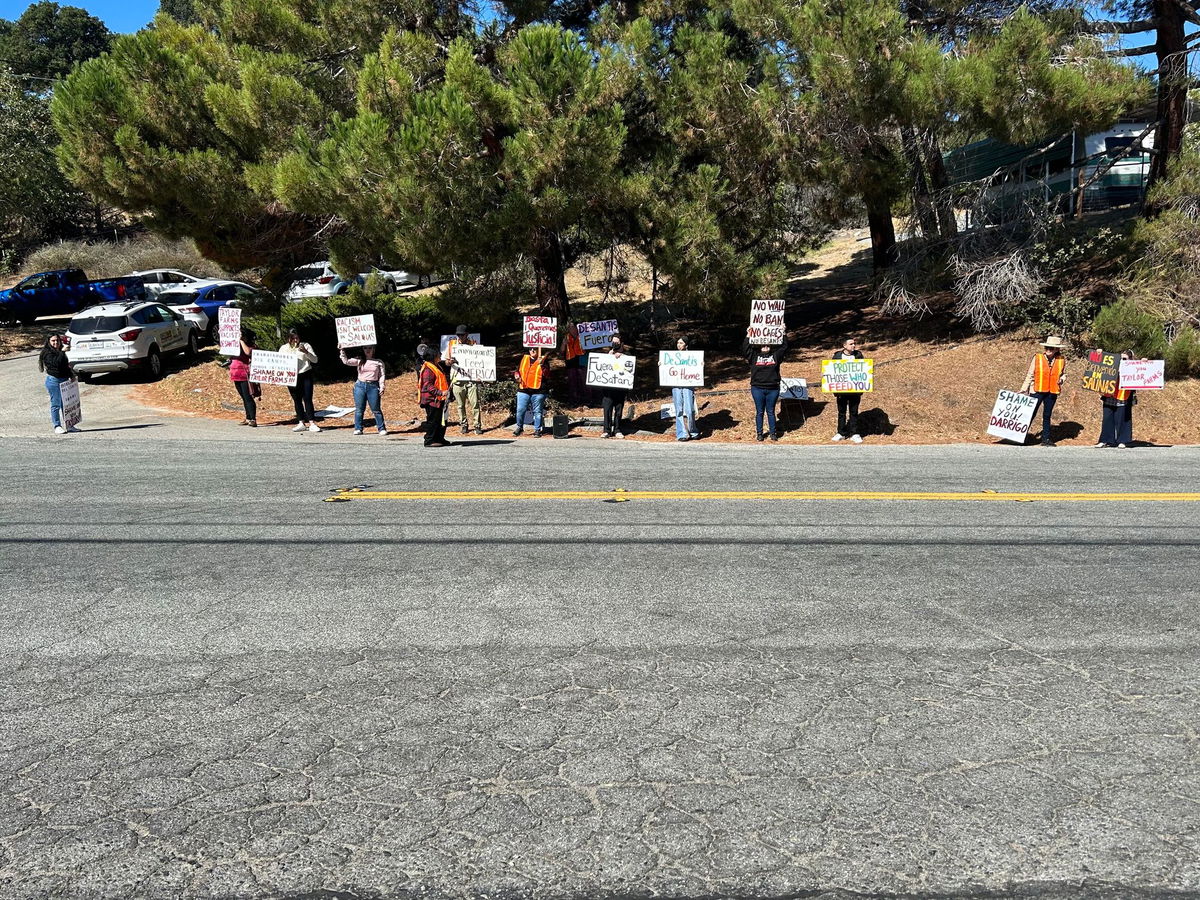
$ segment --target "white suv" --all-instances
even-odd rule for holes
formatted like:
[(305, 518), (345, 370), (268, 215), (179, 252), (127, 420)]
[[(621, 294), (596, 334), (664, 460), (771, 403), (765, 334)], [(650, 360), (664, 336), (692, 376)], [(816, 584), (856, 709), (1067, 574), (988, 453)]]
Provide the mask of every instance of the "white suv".
[(194, 357), (198, 350), (198, 336), (193, 324), (160, 303), (139, 301), (120, 304), (107, 304), (91, 307), (75, 315), (68, 328), (69, 346), (68, 359), (83, 381), (87, 381), (95, 374), (141, 369), (151, 381), (162, 377), (164, 355), (178, 351)]

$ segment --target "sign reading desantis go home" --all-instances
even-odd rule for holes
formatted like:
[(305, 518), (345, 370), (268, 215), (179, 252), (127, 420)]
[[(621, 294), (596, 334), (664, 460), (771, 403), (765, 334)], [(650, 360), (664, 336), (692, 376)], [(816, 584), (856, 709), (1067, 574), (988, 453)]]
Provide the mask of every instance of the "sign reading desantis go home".
[(530, 348), (536, 347), (554, 349), (557, 345), (557, 317), (539, 316), (525, 316), (523, 322), (523, 347)]
[(659, 353), (659, 382), (661, 387), (702, 387), (704, 380), (704, 352), (688, 350), (681, 351), (665, 350)]
[(290, 354), (254, 349), (251, 355), (249, 381), (262, 384), (288, 386), (295, 386), (298, 378), (298, 357)]
[(864, 393), (873, 391), (873, 359), (831, 359), (822, 361), (822, 391), (828, 393)]
[(374, 314), (365, 314), (335, 318), (335, 325), (337, 333), (338, 347), (342, 349), (372, 346), (377, 345), (377, 338)]
[(240, 342), (242, 309), (235, 307), (223, 306), (218, 309), (218, 321), (219, 351), (222, 355), (237, 356), (241, 354), (241, 346)]
[(636, 358), (631, 355), (617, 355), (606, 353), (593, 353), (588, 355), (588, 365), (586, 375), (586, 385), (594, 387), (609, 387), (628, 390), (633, 388), (636, 363)]
[(1001, 390), (994, 405), (987, 430), (987, 434), (1003, 439), (1024, 443), (1037, 405), (1037, 398), (1023, 393)]
[(752, 344), (757, 343), (761, 345), (778, 345), (784, 343), (786, 332), (784, 319), (786, 301), (782, 299), (756, 299), (752, 301), (750, 324), (748, 332), (748, 339)]

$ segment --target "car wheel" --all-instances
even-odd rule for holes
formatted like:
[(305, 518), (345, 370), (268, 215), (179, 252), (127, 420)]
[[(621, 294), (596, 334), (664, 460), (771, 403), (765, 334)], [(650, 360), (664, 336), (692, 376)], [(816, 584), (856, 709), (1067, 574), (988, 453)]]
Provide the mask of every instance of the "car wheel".
[(206, 342), (215, 346), (219, 343), (219, 334), (217, 324), (213, 321), (209, 326), (206, 332), (205, 337)]
[(340, 296), (348, 293), (349, 285), (344, 284), (335, 290), (335, 294)]
[(162, 356), (157, 346), (152, 346), (149, 351), (146, 360), (146, 366), (147, 380), (152, 381), (156, 381), (161, 379), (163, 374), (163, 363)]
[(427, 274), (418, 276), (418, 281), (417, 285), (419, 289), (429, 288), (431, 284), (431, 276)]
[(80, 382), (87, 384), (91, 384), (93, 380), (93, 373), (77, 373), (77, 377)]
[(395, 282), (391, 279), (385, 279), (383, 286), (383, 292), (386, 294), (394, 294), (397, 290)]
[(187, 343), (183, 354), (190, 359), (195, 358), (198, 354), (198, 340), (194, 329), (189, 329)]

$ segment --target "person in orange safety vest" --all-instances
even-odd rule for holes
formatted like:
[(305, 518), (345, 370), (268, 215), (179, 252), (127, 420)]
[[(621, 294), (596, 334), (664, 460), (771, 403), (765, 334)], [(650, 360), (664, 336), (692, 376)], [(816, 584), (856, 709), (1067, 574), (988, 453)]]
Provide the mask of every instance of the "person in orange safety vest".
[(424, 361), (419, 371), (418, 386), (418, 396), (419, 404), (426, 414), (426, 426), (423, 443), (427, 447), (444, 447), (449, 445), (445, 438), (446, 426), (443, 419), (443, 410), (449, 399), (450, 391), (449, 379), (444, 368), (440, 362), (440, 352), (435, 346), (428, 346), (425, 352)]
[[(1127, 448), (1132, 442), (1132, 408), (1136, 401), (1135, 391), (1118, 388), (1111, 393), (1102, 395), (1102, 425), (1099, 441), (1095, 446), (1099, 448), (1106, 447)], [(1122, 360), (1129, 360), (1133, 359), (1132, 350), (1122, 352)]]
[(585, 397), (586, 388), (585, 383), (586, 375), (587, 357), (582, 348), (577, 324), (573, 322), (568, 322), (565, 335), (561, 347), (561, 351), (566, 364), (567, 372), (569, 399), (573, 403), (582, 402)]
[(522, 434), (527, 410), (532, 406), (534, 437), (540, 437), (543, 432), (545, 400), (546, 396), (545, 379), (548, 360), (542, 349), (534, 347), (529, 349), (522, 359), (518, 369), (513, 375), (518, 387), (516, 409), (516, 422), (513, 432), (516, 437)]
[[(1060, 394), (1065, 374), (1065, 361), (1062, 355), (1065, 344), (1060, 336), (1052, 335), (1041, 345), (1044, 351), (1036, 355), (1030, 364), (1021, 392), (1036, 396), (1043, 413), (1041, 444), (1046, 447), (1056, 446), (1051, 437), (1051, 418), (1053, 409)], [(1037, 415), (1037, 406), (1033, 414)]]

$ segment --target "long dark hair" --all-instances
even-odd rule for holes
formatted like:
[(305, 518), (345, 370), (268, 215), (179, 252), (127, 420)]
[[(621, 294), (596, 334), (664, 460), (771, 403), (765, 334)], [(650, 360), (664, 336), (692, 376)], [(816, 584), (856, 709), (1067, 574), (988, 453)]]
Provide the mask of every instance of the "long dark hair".
[[(51, 355), (65, 354), (66, 351), (62, 345), (62, 336), (58, 334), (51, 334), (47, 338), (45, 343), (39, 354), (38, 361), (39, 372), (46, 372), (47, 357)], [(59, 338), (60, 346), (57, 348), (52, 347), (50, 341), (55, 338)]]

